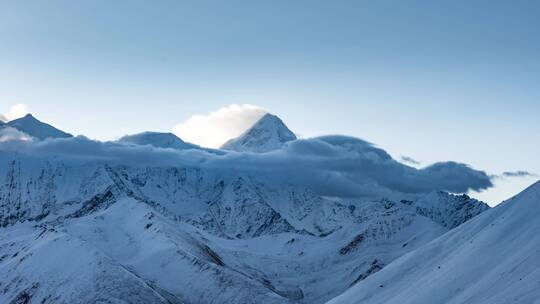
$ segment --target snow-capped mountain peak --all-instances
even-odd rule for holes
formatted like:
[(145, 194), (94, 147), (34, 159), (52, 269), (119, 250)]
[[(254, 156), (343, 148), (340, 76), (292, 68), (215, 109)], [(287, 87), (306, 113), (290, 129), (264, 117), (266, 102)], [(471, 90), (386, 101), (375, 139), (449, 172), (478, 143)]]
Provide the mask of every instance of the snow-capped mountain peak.
[(221, 148), (226, 150), (230, 150), (240, 152), (266, 152), (280, 148), (284, 143), (298, 139), (297, 138), (294, 133), (290, 131), (280, 118), (272, 114), (267, 113), (245, 132), (237, 138), (227, 141)]
[(60, 130), (46, 123), (40, 121), (30, 114), (28, 114), (23, 117), (13, 120), (5, 124), (29, 135), (40, 140), (43, 140), (47, 138), (66, 138), (73, 137), (73, 135)]
[(153, 132), (148, 131), (146, 132), (124, 136), (117, 141), (120, 143), (126, 144), (143, 145), (149, 145), (160, 148), (170, 148), (183, 150), (184, 149), (189, 149), (200, 148), (199, 146), (186, 142), (181, 139), (175, 135), (171, 133)]

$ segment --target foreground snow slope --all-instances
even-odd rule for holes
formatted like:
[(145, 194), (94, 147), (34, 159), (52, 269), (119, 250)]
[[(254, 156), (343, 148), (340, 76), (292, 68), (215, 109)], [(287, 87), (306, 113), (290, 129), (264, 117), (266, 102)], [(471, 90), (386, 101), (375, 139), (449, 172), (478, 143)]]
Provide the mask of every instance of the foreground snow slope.
[(141, 303), (170, 303), (152, 287), (123, 266), (114, 261), (103, 252), (85, 241), (53, 228), (36, 229), (27, 226), (21, 227), (4, 229), (0, 235), (0, 273), (1, 281), (0, 303)]
[(521, 303), (525, 304), (540, 303), (540, 182), (537, 182), (517, 196), (486, 212), (418, 249), (393, 262), (382, 270), (328, 303), (333, 304), (375, 303), (424, 304), (438, 303), (457, 304), (466, 303), (489, 304)]

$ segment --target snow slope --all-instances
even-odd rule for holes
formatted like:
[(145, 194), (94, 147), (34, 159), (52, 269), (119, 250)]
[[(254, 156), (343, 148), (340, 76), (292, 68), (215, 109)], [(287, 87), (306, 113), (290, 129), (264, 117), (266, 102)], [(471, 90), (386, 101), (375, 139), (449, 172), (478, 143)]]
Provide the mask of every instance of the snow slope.
[(5, 124), (6, 126), (10, 126), (31, 136), (40, 140), (43, 140), (47, 138), (63, 138), (74, 137), (70, 134), (62, 131), (48, 124), (42, 122), (38, 120), (30, 114), (28, 114), (21, 118), (10, 121)]
[(526, 303), (540, 303), (540, 222), (538, 218), (540, 214), (540, 180), (513, 198), (473, 219), (414, 251), (393, 262), (385, 268), (331, 301), (327, 304), (382, 303), (417, 304), (446, 303), (450, 304), (473, 303), (483, 304)]
[(293, 132), (290, 131), (279, 117), (271, 114), (265, 114), (262, 118), (257, 121), (254, 125), (237, 138), (227, 141), (220, 149), (242, 152), (258, 152), (256, 153), (266, 152), (280, 148), (284, 143), (295, 140), (297, 139)]
[(117, 263), (97, 248), (81, 239), (74, 237), (63, 231), (59, 231), (54, 228), (45, 228), (37, 229), (27, 226), (8, 229), (3, 229), (0, 235), (0, 273), (1, 281), (0, 303), (162, 303), (170, 303), (152, 287), (123, 266)]

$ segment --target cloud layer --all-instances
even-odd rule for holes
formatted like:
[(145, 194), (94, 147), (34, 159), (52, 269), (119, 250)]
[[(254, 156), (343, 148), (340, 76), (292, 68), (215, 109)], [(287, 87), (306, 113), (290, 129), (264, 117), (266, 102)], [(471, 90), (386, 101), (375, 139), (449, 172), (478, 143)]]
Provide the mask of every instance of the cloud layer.
[(345, 196), (357, 196), (370, 195), (374, 193), (388, 193), (394, 191), (405, 193), (422, 193), (437, 190), (442, 190), (458, 193), (462, 193), (472, 190), (480, 191), (492, 186), (490, 178), (485, 172), (473, 169), (464, 164), (453, 162), (439, 162), (421, 169), (406, 166), (395, 160), (384, 150), (360, 139), (344, 136), (325, 136), (311, 139), (301, 139), (288, 143), (283, 149), (261, 154), (239, 153), (228, 153), (226, 165), (233, 165), (237, 168), (248, 168), (259, 173), (267, 171), (276, 172), (290, 179), (298, 181), (307, 181), (325, 195)]
[(205, 147), (214, 148), (218, 148), (228, 140), (239, 136), (243, 132), (250, 127), (267, 112), (263, 108), (253, 105), (245, 104), (241, 105), (233, 104), (205, 115), (194, 115), (184, 122), (176, 125), (173, 129), (174, 133), (184, 140)]
[(8, 141), (0, 144), (0, 150), (14, 151), (40, 157), (60, 156), (65, 161), (102, 161), (135, 166), (192, 166), (205, 168), (226, 174), (243, 174), (258, 177), (267, 182), (292, 183), (310, 187), (320, 195), (347, 197), (364, 197), (391, 196), (396, 193), (403, 194), (423, 193), (435, 190), (445, 190), (450, 192), (461, 193), (471, 190), (481, 191), (492, 186), (490, 178), (485, 172), (473, 169), (464, 164), (453, 162), (441, 162), (419, 169), (407, 166), (395, 160), (385, 151), (357, 138), (342, 136), (326, 136), (312, 139), (303, 139), (290, 142), (281, 149), (266, 153), (243, 153), (233, 152), (217, 154), (198, 149), (184, 150), (162, 149), (145, 146), (122, 145), (117, 143), (93, 141), (83, 137), (49, 140), (38, 142)]
[(32, 141), (33, 139), (31, 136), (19, 130), (12, 127), (2, 127), (0, 130), (0, 142), (17, 141)]

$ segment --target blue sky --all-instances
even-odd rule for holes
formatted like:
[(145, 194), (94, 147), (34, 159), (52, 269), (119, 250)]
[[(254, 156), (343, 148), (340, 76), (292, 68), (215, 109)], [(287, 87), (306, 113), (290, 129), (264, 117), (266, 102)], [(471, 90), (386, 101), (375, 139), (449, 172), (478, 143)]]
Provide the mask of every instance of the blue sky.
[[(403, 155), (410, 156), (425, 165), (442, 160), (460, 161), (494, 174), (506, 171), (524, 170), (540, 173), (540, 57), (540, 1), (141, 1), (1, 1), (0, 9), (0, 111), (18, 103), (25, 103), (37, 117), (70, 132), (100, 139), (109, 139), (144, 130), (168, 131), (195, 114), (205, 114), (232, 104), (253, 104), (269, 110), (282, 118), (292, 130), (304, 137), (326, 134), (348, 134), (373, 142), (398, 158)], [(530, 178), (509, 178), (496, 182), (496, 188), (478, 196), (496, 202), (519, 191), (534, 180)]]

